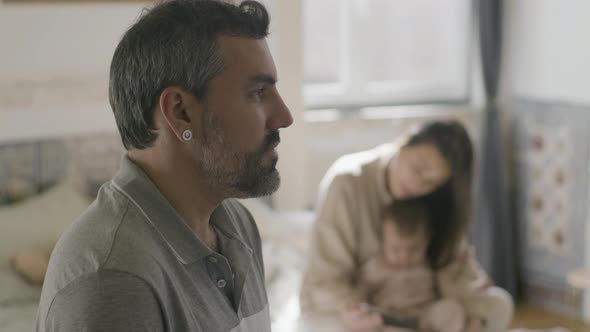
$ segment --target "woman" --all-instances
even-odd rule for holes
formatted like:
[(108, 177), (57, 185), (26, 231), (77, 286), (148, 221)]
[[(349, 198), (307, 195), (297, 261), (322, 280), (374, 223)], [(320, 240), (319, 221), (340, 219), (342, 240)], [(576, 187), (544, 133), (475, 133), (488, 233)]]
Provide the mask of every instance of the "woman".
[(466, 235), (470, 210), (470, 191), (472, 176), (473, 154), (472, 144), (464, 127), (456, 121), (435, 121), (422, 126), (408, 137), (395, 144), (385, 144), (371, 150), (340, 157), (328, 171), (321, 183), (317, 217), (313, 230), (311, 251), (301, 293), (301, 308), (303, 313), (339, 313), (345, 325), (354, 331), (371, 331), (383, 327), (383, 320), (379, 315), (369, 312), (360, 304), (365, 300), (356, 287), (361, 266), (378, 253), (383, 208), (393, 201), (421, 197), (427, 201), (434, 218), (431, 226), (433, 239), (427, 250), (428, 260), (435, 272), (438, 290), (441, 296), (455, 298), (464, 306), (468, 318), (466, 325), (468, 331), (500, 331), (506, 328), (511, 319), (513, 306), (511, 296), (501, 289), (490, 285), (489, 280), (476, 261)]

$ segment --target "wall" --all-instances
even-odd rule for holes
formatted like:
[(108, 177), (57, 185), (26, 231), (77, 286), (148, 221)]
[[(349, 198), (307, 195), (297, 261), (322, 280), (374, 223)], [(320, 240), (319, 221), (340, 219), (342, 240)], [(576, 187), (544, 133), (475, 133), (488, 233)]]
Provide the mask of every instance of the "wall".
[[(590, 44), (586, 43), (583, 34), (590, 29), (590, 22), (586, 14), (590, 11), (590, 2), (583, 0), (556, 1), (548, 0), (520, 0), (518, 1), (505, 1), (505, 25), (504, 78), (502, 91), (503, 99), (507, 106), (507, 110), (517, 122), (526, 115), (529, 122), (533, 120), (532, 126), (560, 126), (574, 135), (583, 134), (590, 122), (589, 118), (590, 94), (588, 90), (590, 83), (590, 67), (587, 62), (590, 57)], [(587, 197), (588, 187), (588, 166), (587, 153), (590, 147), (587, 141), (576, 141), (572, 149), (577, 149), (573, 160), (577, 168), (582, 167), (581, 175), (576, 178), (577, 183), (584, 183), (585, 187), (577, 201), (571, 202), (573, 206), (588, 206), (588, 201), (582, 201), (581, 197)], [(549, 274), (560, 278), (559, 284), (565, 284), (565, 274), (574, 268), (572, 259), (566, 259), (571, 263), (566, 267), (561, 266), (561, 271), (557, 271), (560, 265), (546, 264), (541, 268)], [(576, 263), (590, 269), (590, 246), (582, 245), (582, 258)], [(586, 300), (585, 317), (590, 317), (590, 302)], [(574, 225), (587, 224), (585, 220), (572, 220)], [(521, 182), (532, 182), (533, 178), (528, 176), (524, 179), (516, 179)], [(588, 243), (589, 233), (583, 237), (582, 243)], [(524, 159), (526, 156), (515, 153), (513, 157)], [(590, 227), (586, 227), (585, 232), (590, 232)], [(581, 233), (582, 228), (573, 230)], [(533, 260), (539, 261), (538, 254)], [(544, 301), (549, 302), (551, 298), (545, 298)], [(525, 188), (516, 188), (519, 192)], [(518, 220), (522, 224), (526, 220)], [(523, 134), (517, 132), (515, 136)]]
[(34, 4), (26, 5), (0, 4), (0, 38), (2, 51), (0, 56), (0, 141), (50, 137), (64, 134), (116, 130), (107, 97), (108, 70), (113, 51), (124, 30), (138, 15), (141, 4)]
[(281, 143), (279, 147), (279, 162), (277, 166), (282, 176), (280, 188), (273, 198), (274, 207), (278, 209), (296, 209), (304, 206), (306, 199), (306, 188), (309, 182), (303, 179), (307, 179), (308, 165), (308, 155), (305, 150), (304, 141), (306, 134), (306, 124), (303, 120), (303, 101), (302, 90), (303, 74), (301, 17), (302, 13), (302, 1), (267, 1), (271, 10), (270, 44), (276, 64), (278, 73), (278, 88), (285, 102), (289, 107), (294, 119), (293, 125), (287, 129), (281, 131)]
[(587, 16), (590, 11), (590, 2), (583, 0), (556, 1), (552, 0), (521, 0), (504, 2), (508, 29), (506, 37), (506, 76), (511, 95), (523, 96), (548, 100), (560, 100), (572, 103), (590, 104), (590, 94), (587, 89), (590, 85), (590, 67), (588, 63), (590, 56), (590, 43), (585, 42), (583, 36), (585, 32), (590, 31), (590, 21)]

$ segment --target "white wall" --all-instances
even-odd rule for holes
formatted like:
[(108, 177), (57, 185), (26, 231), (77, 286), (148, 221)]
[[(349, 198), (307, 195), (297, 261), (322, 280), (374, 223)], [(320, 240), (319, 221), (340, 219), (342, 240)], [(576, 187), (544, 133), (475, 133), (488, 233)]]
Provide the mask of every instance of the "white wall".
[(273, 1), (270, 7), (271, 11), (270, 43), (277, 67), (279, 81), (278, 88), (284, 100), (289, 107), (294, 119), (294, 124), (281, 132), (281, 144), (279, 148), (280, 156), (278, 168), (282, 176), (280, 188), (274, 197), (274, 206), (279, 209), (293, 209), (305, 207), (306, 193), (308, 166), (308, 156), (306, 152), (304, 143), (307, 125), (303, 120), (303, 101), (302, 88), (303, 78), (302, 33), (301, 25), (302, 19), (302, 1)]
[(125, 4), (109, 3), (105, 4), (41, 4), (19, 5), (0, 4), (0, 37), (2, 41), (2, 61), (0, 65), (3, 75), (3, 80), (28, 78), (35, 79), (50, 79), (56, 76), (79, 77), (104, 75), (108, 69), (111, 57), (116, 45), (126, 28), (130, 26), (139, 13), (143, 5), (137, 4)]
[(116, 130), (107, 95), (109, 64), (116, 45), (125, 30), (139, 14), (142, 4), (40, 4), (18, 5), (0, 3), (0, 141), (27, 139), (69, 134)]
[[(590, 104), (590, 45), (587, 41), (587, 35), (590, 30), (590, 2), (586, 0), (517, 0), (519, 1), (504, 1), (506, 22), (505, 36), (503, 96), (507, 99), (514, 97), (525, 97), (542, 100), (586, 105)], [(590, 321), (590, 297), (586, 294), (584, 315)], [(590, 268), (590, 246), (586, 248), (586, 268)], [(590, 239), (590, 233), (585, 236)], [(590, 228), (586, 227), (588, 233)]]
[(505, 1), (505, 12), (507, 21), (506, 42), (506, 61), (505, 72), (511, 95), (532, 97), (547, 100), (559, 100), (574, 103), (590, 104), (590, 46), (587, 36), (590, 31), (590, 1), (584, 0), (520, 0), (516, 1)]

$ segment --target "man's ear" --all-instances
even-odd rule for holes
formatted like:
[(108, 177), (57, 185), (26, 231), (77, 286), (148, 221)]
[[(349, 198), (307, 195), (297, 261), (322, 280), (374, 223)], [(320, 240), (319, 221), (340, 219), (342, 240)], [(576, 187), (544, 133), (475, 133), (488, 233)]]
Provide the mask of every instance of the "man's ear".
[(159, 100), (159, 110), (165, 122), (177, 138), (181, 141), (185, 141), (183, 138), (183, 133), (187, 130), (193, 131), (196, 127), (195, 125), (198, 118), (195, 111), (198, 106), (199, 105), (195, 96), (179, 87), (168, 87), (161, 92)]

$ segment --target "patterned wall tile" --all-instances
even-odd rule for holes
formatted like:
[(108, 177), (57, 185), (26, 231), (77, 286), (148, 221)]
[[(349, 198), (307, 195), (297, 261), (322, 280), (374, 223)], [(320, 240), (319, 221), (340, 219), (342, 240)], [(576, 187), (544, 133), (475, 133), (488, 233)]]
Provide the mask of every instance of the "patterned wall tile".
[(49, 187), (56, 183), (57, 181), (65, 176), (67, 172), (68, 154), (66, 147), (63, 141), (44, 141), (38, 143), (39, 151), (38, 159), (39, 175), (39, 183), (42, 189)]
[(562, 280), (561, 285), (565, 285), (565, 279), (568, 272), (584, 265), (587, 248), (585, 235), (586, 228), (589, 181), (588, 174), (590, 155), (590, 107), (579, 106), (562, 103), (517, 99), (512, 103), (515, 174), (516, 210), (520, 233), (522, 272), (525, 283), (535, 280)]
[(34, 143), (23, 143), (19, 144), (14, 144), (0, 147), (0, 203), (5, 203), (17, 201), (31, 195), (39, 190), (39, 169), (36, 162), (38, 158), (39, 151), (38, 144)]
[(112, 177), (118, 169), (119, 163), (124, 150), (117, 134), (107, 133), (31, 142), (15, 143), (0, 146), (0, 205), (13, 203), (42, 192), (66, 177), (72, 177), (82, 186), (78, 189), (91, 197), (95, 195), (101, 185)]
[(122, 155), (125, 153), (119, 135), (105, 134), (99, 135), (71, 138), (66, 141), (68, 147), (70, 162), (69, 166), (71, 171), (82, 180), (84, 189), (90, 196), (94, 196), (102, 184), (110, 180), (118, 170)]

